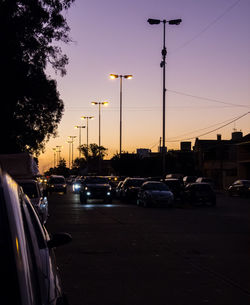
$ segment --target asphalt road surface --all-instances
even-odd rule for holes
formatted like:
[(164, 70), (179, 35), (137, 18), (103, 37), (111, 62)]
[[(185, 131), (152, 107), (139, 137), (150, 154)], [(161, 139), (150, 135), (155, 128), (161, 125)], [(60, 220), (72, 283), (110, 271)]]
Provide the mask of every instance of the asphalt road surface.
[(65, 194), (54, 194), (49, 197), (50, 217), (47, 226), (50, 233), (64, 231), (71, 233), (73, 239), (72, 243), (56, 249), (57, 262), (60, 269), (64, 288), (71, 305), (201, 305), (205, 304), (218, 305), (250, 305), (250, 285), (249, 232), (249, 220), (250, 200), (219, 194), (217, 200), (217, 207), (190, 207), (170, 209), (166, 208), (144, 208), (131, 204), (121, 203), (117, 200), (108, 205), (95, 201), (85, 205), (79, 204), (79, 195), (69, 192)]

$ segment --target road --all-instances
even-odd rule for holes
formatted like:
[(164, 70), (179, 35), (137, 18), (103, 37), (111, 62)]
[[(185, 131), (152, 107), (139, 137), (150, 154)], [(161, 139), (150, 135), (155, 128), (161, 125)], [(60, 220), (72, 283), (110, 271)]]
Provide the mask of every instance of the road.
[(170, 209), (164, 208), (143, 208), (131, 204), (121, 203), (115, 200), (110, 206), (95, 201), (86, 205), (79, 204), (79, 195), (69, 192), (65, 195), (61, 194), (54, 194), (49, 197), (50, 216), (47, 226), (50, 232), (65, 231), (71, 233), (73, 239), (72, 243), (56, 249), (57, 262), (61, 271), (64, 288), (67, 294), (71, 305), (198, 305), (206, 304), (217, 305), (248, 305), (250, 293), (249, 284), (250, 280), (249, 245), (249, 227), (248, 223), (250, 206), (249, 199), (233, 198), (218, 193), (217, 207), (192, 207)]

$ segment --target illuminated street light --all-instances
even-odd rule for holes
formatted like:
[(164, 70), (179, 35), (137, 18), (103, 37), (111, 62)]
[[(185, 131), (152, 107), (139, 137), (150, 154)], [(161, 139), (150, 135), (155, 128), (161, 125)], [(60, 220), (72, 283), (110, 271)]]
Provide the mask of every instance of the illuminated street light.
[(77, 125), (79, 126), (75, 126), (74, 128), (79, 129), (79, 159), (81, 156), (81, 149), (80, 151), (81, 143), (81, 129), (87, 127), (85, 126)]
[(119, 152), (121, 157), (122, 149), (122, 80), (123, 78), (128, 79), (132, 79), (133, 75), (122, 75), (114, 74), (110, 74), (110, 78), (113, 79), (120, 78), (120, 143)]
[(109, 103), (106, 101), (102, 102), (93, 102), (90, 104), (94, 105), (98, 105), (99, 113), (99, 148), (101, 144), (101, 106), (107, 106)]
[(163, 128), (162, 135), (163, 133), (162, 140), (162, 166), (163, 176), (165, 173), (165, 158), (166, 152), (165, 141), (166, 143), (165, 136), (165, 111), (166, 91), (166, 86), (165, 82), (166, 72), (166, 57), (167, 53), (165, 41), (165, 27), (167, 22), (170, 25), (179, 25), (182, 21), (182, 19), (167, 20), (151, 19), (147, 19), (148, 23), (152, 25), (163, 23), (163, 48), (161, 53), (162, 55), (162, 60), (160, 66), (163, 70)]

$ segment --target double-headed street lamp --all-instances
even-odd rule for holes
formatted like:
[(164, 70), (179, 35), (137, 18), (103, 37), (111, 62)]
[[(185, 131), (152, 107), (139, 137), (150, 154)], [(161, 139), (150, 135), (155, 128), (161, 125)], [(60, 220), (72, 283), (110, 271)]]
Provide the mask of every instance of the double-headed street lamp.
[(87, 121), (87, 151), (88, 149), (88, 121), (94, 118), (94, 116), (83, 116), (80, 118), (84, 120), (85, 118)]
[(81, 148), (80, 150), (81, 144), (81, 129), (87, 127), (85, 126), (78, 125), (74, 127), (77, 129), (79, 129), (79, 159), (81, 156)]
[(98, 105), (99, 111), (99, 148), (101, 144), (101, 106), (107, 106), (109, 103), (106, 101), (102, 102), (93, 102), (90, 104), (94, 105)]
[(71, 154), (71, 147), (73, 144), (73, 139), (72, 141), (68, 140), (66, 141), (69, 145), (69, 170), (71, 167), (71, 162), (70, 158)]
[(119, 153), (121, 157), (122, 149), (122, 80), (123, 78), (127, 79), (130, 79), (134, 76), (130, 75), (122, 75), (114, 74), (110, 74), (110, 78), (113, 79), (120, 78), (120, 142)]
[(147, 19), (148, 23), (152, 25), (163, 23), (163, 48), (161, 54), (162, 52), (162, 60), (160, 66), (163, 70), (163, 121), (162, 142), (162, 170), (164, 175), (165, 173), (165, 155), (166, 151), (165, 142), (166, 142), (165, 137), (165, 108), (166, 94), (165, 75), (166, 75), (165, 71), (166, 65), (166, 57), (167, 53), (165, 41), (165, 27), (167, 22), (170, 25), (179, 25), (182, 21), (182, 19), (167, 20), (151, 19)]

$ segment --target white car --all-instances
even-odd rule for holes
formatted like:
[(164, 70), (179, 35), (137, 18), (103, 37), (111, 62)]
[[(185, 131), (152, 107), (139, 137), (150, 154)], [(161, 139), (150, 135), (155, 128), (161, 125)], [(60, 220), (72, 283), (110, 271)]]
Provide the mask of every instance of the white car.
[(137, 204), (139, 206), (141, 205), (145, 207), (154, 206), (166, 206), (173, 207), (174, 203), (174, 195), (164, 183), (156, 181), (148, 181), (143, 183), (138, 193)]
[(43, 224), (45, 224), (48, 218), (48, 200), (46, 195), (47, 195), (42, 186), (37, 180), (31, 179), (23, 179), (21, 180), (17, 179), (18, 184), (22, 187), (24, 192), (28, 197), (38, 213), (40, 219)]

